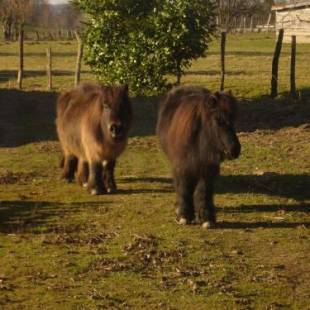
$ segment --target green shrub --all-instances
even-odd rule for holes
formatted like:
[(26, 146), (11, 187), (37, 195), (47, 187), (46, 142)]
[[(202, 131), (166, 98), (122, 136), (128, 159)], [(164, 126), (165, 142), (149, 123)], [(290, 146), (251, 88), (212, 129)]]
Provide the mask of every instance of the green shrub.
[(190, 65), (192, 60), (204, 55), (215, 29), (214, 17), (215, 9), (213, 2), (209, 0), (118, 0), (75, 0), (74, 3), (85, 13), (87, 20), (87, 25), (84, 37), (87, 48), (86, 61), (100, 80), (106, 83), (129, 83), (132, 90), (137, 94), (153, 94), (161, 92), (169, 86), (167, 82), (167, 75), (172, 74), (176, 76), (178, 83), (186, 67)]

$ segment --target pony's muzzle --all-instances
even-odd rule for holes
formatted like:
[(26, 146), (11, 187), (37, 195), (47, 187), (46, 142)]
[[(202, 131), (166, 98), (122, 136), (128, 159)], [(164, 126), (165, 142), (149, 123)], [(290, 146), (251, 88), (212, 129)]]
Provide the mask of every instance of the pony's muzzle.
[(124, 130), (122, 125), (120, 124), (115, 123), (110, 125), (110, 133), (112, 138), (117, 140), (122, 138), (124, 133)]
[(235, 159), (238, 158), (241, 152), (241, 145), (239, 141), (237, 140), (233, 145), (230, 151), (226, 154), (229, 160)]

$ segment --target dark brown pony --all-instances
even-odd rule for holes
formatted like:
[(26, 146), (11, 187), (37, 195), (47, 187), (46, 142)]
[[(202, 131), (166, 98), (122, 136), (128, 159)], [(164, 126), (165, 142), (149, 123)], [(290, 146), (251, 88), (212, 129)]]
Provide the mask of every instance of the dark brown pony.
[(63, 177), (69, 182), (73, 180), (76, 169), (77, 171), (77, 180), (79, 184), (86, 186), (91, 194), (98, 194), (108, 192), (114, 192), (116, 188), (114, 177), (114, 170), (116, 159), (124, 150), (127, 144), (128, 134), (130, 128), (132, 116), (132, 109), (128, 94), (128, 85), (116, 86), (105, 86), (89, 83), (83, 83), (77, 87), (60, 95), (57, 104), (57, 117), (56, 121), (57, 131), (63, 152)]
[(202, 87), (179, 87), (169, 92), (160, 107), (157, 129), (161, 145), (172, 166), (174, 182), (177, 195), (177, 218), (180, 224), (188, 224), (195, 220), (195, 210), (196, 212), (196, 220), (206, 228), (215, 225), (216, 221), (215, 207), (213, 201), (213, 193), (214, 181), (220, 170), (220, 163), (225, 159), (233, 159), (239, 156), (241, 147), (235, 131), (234, 124), (236, 113), (236, 100), (230, 93), (218, 92), (214, 94)]

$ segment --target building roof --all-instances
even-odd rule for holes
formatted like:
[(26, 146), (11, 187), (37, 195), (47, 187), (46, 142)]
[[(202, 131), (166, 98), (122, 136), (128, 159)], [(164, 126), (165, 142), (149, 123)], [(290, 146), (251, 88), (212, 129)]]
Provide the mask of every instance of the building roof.
[(289, 0), (285, 1), (274, 1), (275, 4), (272, 6), (272, 10), (275, 11), (285, 10), (292, 9), (299, 9), (307, 7), (310, 7), (310, 0), (307, 1), (303, 0)]

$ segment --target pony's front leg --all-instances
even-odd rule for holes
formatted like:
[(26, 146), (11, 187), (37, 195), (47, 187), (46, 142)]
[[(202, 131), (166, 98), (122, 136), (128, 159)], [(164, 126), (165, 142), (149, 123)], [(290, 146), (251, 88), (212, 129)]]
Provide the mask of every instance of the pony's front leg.
[(89, 173), (89, 166), (87, 161), (81, 158), (80, 157), (78, 164), (77, 178), (77, 182), (80, 186), (87, 187), (88, 183)]
[(115, 193), (117, 189), (117, 188), (114, 177), (114, 170), (116, 162), (115, 160), (112, 160), (108, 161), (103, 161), (103, 171), (104, 169), (103, 176), (104, 184), (108, 193)]
[(203, 228), (211, 228), (215, 226), (216, 222), (216, 215), (215, 208), (213, 200), (214, 184), (213, 179), (204, 179), (202, 178), (199, 182), (195, 191), (194, 198), (195, 207), (196, 211), (196, 217), (198, 222), (202, 224)]
[(92, 195), (96, 195), (106, 193), (102, 178), (102, 173), (103, 169), (102, 164), (100, 161), (94, 161), (89, 163), (89, 171), (88, 186), (88, 190)]
[(194, 211), (193, 196), (194, 190), (196, 183), (194, 179), (186, 175), (175, 175), (175, 184), (177, 199), (177, 219), (180, 224), (190, 224), (194, 218)]
[(214, 184), (216, 179), (219, 174), (220, 168), (218, 165), (209, 165), (205, 171), (205, 172), (198, 184), (194, 196), (195, 208), (197, 212), (197, 217), (199, 222), (202, 223), (203, 228), (211, 228), (215, 226), (216, 222), (216, 211), (213, 200), (214, 192)]
[(78, 161), (77, 157), (76, 157), (72, 155), (65, 155), (63, 161), (63, 169), (62, 178), (63, 178), (69, 183), (73, 181), (74, 179), (75, 172), (77, 168)]

